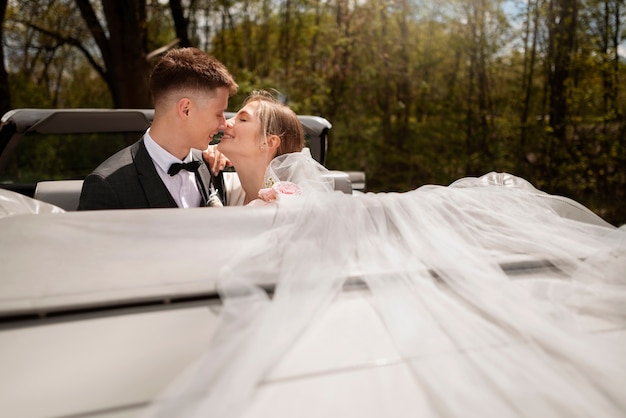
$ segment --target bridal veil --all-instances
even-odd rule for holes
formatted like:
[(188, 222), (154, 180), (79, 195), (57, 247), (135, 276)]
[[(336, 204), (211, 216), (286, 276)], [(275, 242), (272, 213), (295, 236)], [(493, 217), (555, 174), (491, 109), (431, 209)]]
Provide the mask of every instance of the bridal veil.
[[(221, 417), (248, 416), (262, 382), (312, 327), (320, 327), (320, 318), (345, 294), (356, 292), (372, 306), (396, 352), (397, 362), (406, 366), (414, 398), (398, 415), (444, 417), (618, 417), (626, 415), (626, 342), (623, 331), (626, 324), (626, 227), (613, 227), (573, 200), (553, 198), (518, 177), (497, 173), (459, 180), (447, 187), (425, 186), (410, 192), (349, 195), (325, 190), (324, 168), (302, 157), (294, 166), (289, 156), (268, 170), (268, 177), (299, 183), (304, 193), (296, 199), (279, 200), (273, 228), (242, 244), (240, 251), (221, 269), (219, 289), (222, 300), (219, 329), (205, 355), (153, 403), (148, 415), (163, 417)], [(604, 323), (601, 333), (588, 325)]]

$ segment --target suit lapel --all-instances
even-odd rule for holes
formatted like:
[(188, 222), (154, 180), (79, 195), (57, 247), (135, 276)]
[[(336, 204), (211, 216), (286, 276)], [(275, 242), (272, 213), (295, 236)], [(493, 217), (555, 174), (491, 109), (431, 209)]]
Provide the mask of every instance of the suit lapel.
[(197, 178), (198, 187), (202, 188), (201, 193), (203, 201), (202, 204), (204, 206), (206, 205), (208, 197), (210, 194), (210, 186), (212, 177), (208, 168), (203, 160), (202, 153), (199, 151), (194, 149), (192, 152), (194, 160), (198, 160), (203, 162), (198, 169)]
[(152, 208), (176, 208), (177, 204), (162, 181), (157, 172), (153, 162), (146, 149), (142, 139), (132, 146), (131, 151), (135, 165), (137, 169), (139, 180), (144, 191), (145, 196), (148, 202), (148, 206)]

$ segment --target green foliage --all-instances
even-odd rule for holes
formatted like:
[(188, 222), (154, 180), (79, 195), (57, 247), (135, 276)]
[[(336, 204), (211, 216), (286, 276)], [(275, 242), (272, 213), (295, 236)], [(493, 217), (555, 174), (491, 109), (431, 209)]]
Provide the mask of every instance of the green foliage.
[(37, 107), (48, 108), (52, 107), (52, 102), (50, 98), (48, 90), (43, 86), (35, 84), (22, 73), (9, 73), (9, 85), (13, 108), (30, 107)]

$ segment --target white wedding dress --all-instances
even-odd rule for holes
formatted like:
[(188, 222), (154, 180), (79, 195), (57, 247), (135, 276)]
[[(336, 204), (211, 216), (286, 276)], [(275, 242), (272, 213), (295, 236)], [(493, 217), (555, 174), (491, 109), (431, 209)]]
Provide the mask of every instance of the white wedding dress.
[[(332, 191), (323, 177), (325, 169), (305, 154), (293, 154), (274, 160), (265, 177), (299, 184), (303, 195), (278, 200), (274, 228), (241, 245), (241, 250), (220, 272), (219, 291), (223, 302), (219, 327), (205, 356), (153, 402), (147, 415), (163, 417), (224, 417), (247, 416), (264, 379), (311, 328), (321, 326), (319, 321), (344, 293), (360, 287), (380, 319), (402, 363), (407, 365), (413, 391), (403, 417), (416, 415), (440, 417), (622, 417), (626, 415), (626, 349), (624, 333), (614, 339), (610, 330), (623, 331), (626, 324), (626, 227), (613, 227), (576, 202), (542, 193), (527, 182), (512, 175), (492, 173), (482, 177), (462, 179), (447, 187), (425, 186), (410, 192), (348, 195)], [(257, 285), (259, 277), (275, 277), (275, 286), (268, 290)], [(588, 323), (606, 323), (603, 332), (590, 331)], [(366, 401), (354, 392), (355, 402)]]

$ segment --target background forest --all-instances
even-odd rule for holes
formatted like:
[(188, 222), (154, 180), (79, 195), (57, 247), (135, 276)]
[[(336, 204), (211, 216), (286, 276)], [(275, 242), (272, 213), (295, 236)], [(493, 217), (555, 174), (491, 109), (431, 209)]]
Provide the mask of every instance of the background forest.
[(160, 54), (169, 47), (193, 45), (209, 52), (226, 64), (240, 85), (240, 93), (231, 100), (230, 110), (236, 110), (248, 91), (260, 88), (276, 88), (296, 113), (321, 115), (332, 122), (327, 166), (334, 169), (366, 171), (368, 191), (405, 191), (427, 184), (448, 184), (463, 176), (479, 176), (491, 171), (506, 171), (525, 178), (539, 189), (578, 200), (615, 225), (626, 224), (626, 119), (624, 25), (624, 0), (533, 0), (517, 1), (481, 0), (151, 0), (0, 0), (2, 35), (0, 82), (0, 112), (19, 107), (100, 107), (137, 108), (152, 107), (147, 88), (148, 73)]

